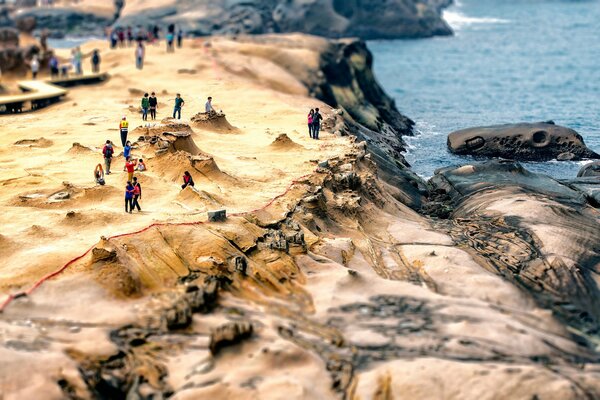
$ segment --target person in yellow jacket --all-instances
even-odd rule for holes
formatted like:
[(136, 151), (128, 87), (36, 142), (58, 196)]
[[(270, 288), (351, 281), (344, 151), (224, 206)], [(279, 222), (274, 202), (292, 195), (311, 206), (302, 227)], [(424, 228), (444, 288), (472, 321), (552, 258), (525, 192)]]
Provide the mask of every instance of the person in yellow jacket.
[(127, 142), (128, 130), (129, 123), (126, 118), (124, 115), (119, 125), (121, 140), (123, 147), (125, 146)]

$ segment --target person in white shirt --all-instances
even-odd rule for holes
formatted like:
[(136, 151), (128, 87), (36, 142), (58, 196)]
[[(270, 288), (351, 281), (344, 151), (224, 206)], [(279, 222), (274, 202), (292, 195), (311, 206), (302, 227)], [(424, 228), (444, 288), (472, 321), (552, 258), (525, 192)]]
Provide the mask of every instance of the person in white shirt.
[(208, 99), (205, 105), (205, 111), (207, 114), (216, 112), (212, 106), (212, 97), (208, 97)]
[(33, 56), (33, 58), (30, 65), (31, 66), (32, 76), (34, 80), (36, 79), (39, 71), (40, 64), (37, 56)]

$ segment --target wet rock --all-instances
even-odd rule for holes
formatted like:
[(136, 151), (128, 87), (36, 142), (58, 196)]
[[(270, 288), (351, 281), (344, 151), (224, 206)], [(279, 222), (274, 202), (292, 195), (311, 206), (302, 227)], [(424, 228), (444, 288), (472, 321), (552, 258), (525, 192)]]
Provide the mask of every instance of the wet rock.
[[(600, 318), (600, 297), (594, 276), (600, 257), (600, 249), (591, 243), (600, 243), (600, 226), (594, 216), (596, 211), (589, 205), (599, 204), (590, 200), (594, 193), (598, 194), (598, 187), (585, 180), (595, 178), (579, 178), (574, 181), (559, 182), (545, 175), (532, 173), (513, 161), (490, 161), (459, 167), (445, 168), (437, 171), (429, 183), (438, 190), (444, 190), (448, 195), (453, 206), (451, 236), (457, 243), (471, 248), (496, 269), (499, 275), (512, 280), (516, 285), (536, 299), (542, 307), (552, 309), (563, 322), (589, 334), (597, 334)], [(556, 241), (553, 232), (560, 231), (560, 241)]]
[(598, 154), (587, 148), (581, 136), (572, 129), (556, 125), (552, 121), (547, 122), (512, 124), (471, 128), (450, 133), (447, 144), (450, 151), (456, 154), (492, 157), (499, 157), (517, 160), (543, 161), (552, 159), (565, 160), (573, 160), (583, 158), (600, 158)]
[(577, 177), (596, 177), (600, 176), (600, 161), (596, 161), (585, 165), (580, 169), (577, 175)]
[(231, 322), (218, 327), (211, 334), (209, 348), (213, 355), (217, 355), (222, 349), (239, 343), (250, 338), (253, 334), (254, 328), (252, 323), (247, 321), (242, 321), (238, 322)]

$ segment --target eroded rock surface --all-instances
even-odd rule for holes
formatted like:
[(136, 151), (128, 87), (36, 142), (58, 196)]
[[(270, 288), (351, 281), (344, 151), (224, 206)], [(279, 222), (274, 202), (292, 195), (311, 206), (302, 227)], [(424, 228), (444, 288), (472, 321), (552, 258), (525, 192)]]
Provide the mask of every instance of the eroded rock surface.
[(600, 158), (598, 154), (586, 147), (582, 137), (574, 130), (556, 125), (551, 122), (512, 124), (471, 128), (454, 132), (448, 135), (448, 149), (455, 154), (494, 157), (518, 160), (545, 161), (551, 159), (566, 160), (576, 160), (584, 158)]
[(291, 1), (268, 0), (249, 2), (216, 2), (208, 3), (200, 1), (176, 2), (167, 2), (159, 7), (149, 5), (145, 5), (143, 1), (133, 0), (127, 2), (116, 25), (134, 25), (159, 20), (165, 23), (175, 23), (198, 35), (289, 32), (300, 32), (336, 38), (343, 37), (360, 37), (365, 39), (388, 38), (427, 37), (435, 35), (447, 35), (453, 33), (441, 16), (441, 9), (451, 3), (446, 0), (396, 0), (389, 2), (370, 0), (365, 2), (328, 0)]

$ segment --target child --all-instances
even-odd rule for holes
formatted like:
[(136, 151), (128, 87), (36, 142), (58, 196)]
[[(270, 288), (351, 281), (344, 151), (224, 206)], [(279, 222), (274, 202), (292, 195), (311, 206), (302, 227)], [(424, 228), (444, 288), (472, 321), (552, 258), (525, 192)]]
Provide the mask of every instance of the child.
[(147, 170), (147, 168), (142, 158), (138, 160), (137, 169), (138, 171), (142, 172)]

